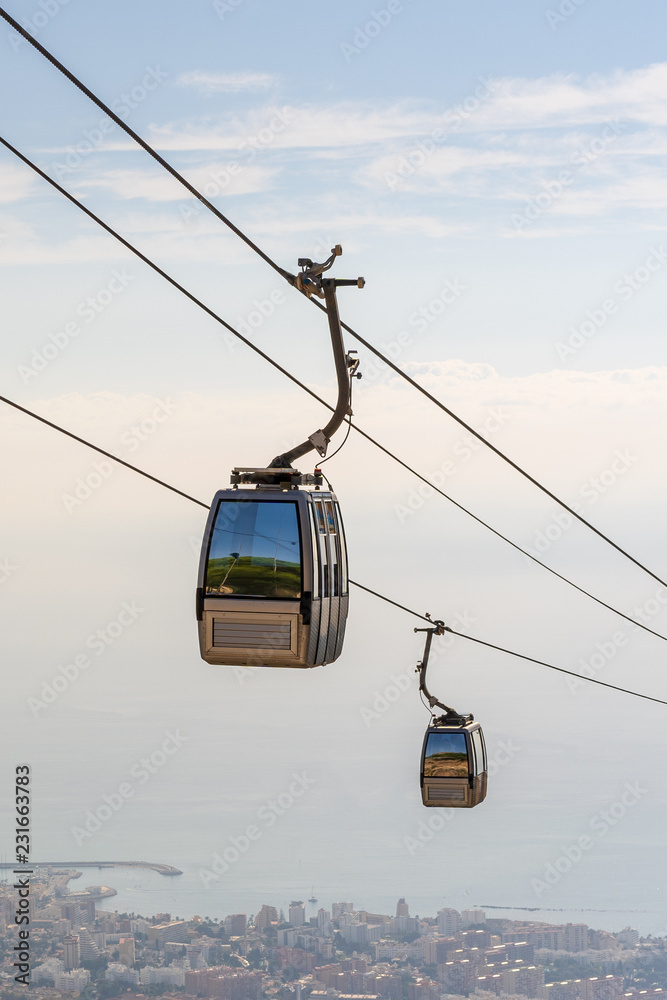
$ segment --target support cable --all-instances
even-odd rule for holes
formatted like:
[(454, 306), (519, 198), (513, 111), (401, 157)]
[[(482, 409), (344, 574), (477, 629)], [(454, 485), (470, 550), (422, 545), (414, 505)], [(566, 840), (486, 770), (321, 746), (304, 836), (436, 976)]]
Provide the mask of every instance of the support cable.
[(457, 636), (506, 654), (528, 661), (582, 680), (586, 680), (611, 689), (660, 704), (667, 705), (667, 701), (648, 695), (629, 690), (594, 678), (590, 678), (569, 670), (505, 648), (466, 634), (455, 631), (449, 627), (445, 626), (445, 631)]
[[(412, 386), (444, 412), (506, 463), (566, 511), (574, 518), (594, 532), (598, 536), (664, 587), (667, 587), (667, 583), (660, 577), (566, 503), (510, 458), (481, 434), (395, 364), (392, 360), (386, 357), (368, 341), (349, 327), (346, 323), (342, 322), (342, 328), (348, 332)], [(319, 302), (314, 302), (319, 308), (323, 308)]]
[[(335, 409), (285, 368), (240, 333), (192, 293), (112, 228), (4, 138), (0, 135), (0, 143), (4, 146), (126, 248), (203, 310), (212, 318), (313, 398), (331, 411)], [(543, 562), (466, 508), (355, 424), (350, 417), (350, 427), (402, 467), (442, 496), (460, 510), (526, 557), (601, 606), (634, 625), (667, 642), (667, 637), (619, 610), (586, 590)], [(16, 405), (4, 397), (0, 397), (10, 405)]]
[[(181, 174), (117, 115), (51, 53), (43, 46), (6, 11), (0, 6), (0, 16), (121, 128), (207, 208), (276, 271), (292, 285), (296, 284), (295, 277), (281, 267), (225, 216)], [(565, 510), (575, 519), (587, 527), (635, 565), (663, 586), (667, 586), (665, 581), (541, 483), (411, 377), (347, 324), (341, 323), (343, 328), (400, 376), (522, 476)], [(319, 301), (311, 299), (320, 310), (327, 311)]]
[[(178, 489), (79, 436), (67, 430), (1, 395), (0, 400), (57, 431), (143, 476), (205, 509), (209, 509), (209, 505)], [(488, 642), (457, 631), (443, 624), (443, 630), (457, 636), (498, 651), (577, 678), (591, 683), (610, 688), (629, 695), (652, 701), (659, 704), (667, 705), (667, 701), (607, 683), (595, 678), (588, 677)], [(427, 622), (431, 625), (435, 624), (428, 615), (423, 615), (351, 579), (350, 584), (415, 617)]]
[(137, 467), (114, 454), (109, 452), (38, 414), (20, 405), (7, 397), (0, 395), (0, 400), (6, 404), (33, 418), (117, 463), (198, 505), (208, 510), (210, 505), (201, 501), (160, 479)]
[(278, 265), (229, 219), (225, 216), (178, 171), (143, 139), (104, 102), (100, 99), (50, 52), (42, 45), (5, 10), (0, 6), (0, 16), (18, 33), (36, 49), (57, 69), (108, 116), (128, 135), (190, 192), (193, 196), (212, 212), (245, 243), (267, 263), (282, 276), (288, 279), (293, 277)]

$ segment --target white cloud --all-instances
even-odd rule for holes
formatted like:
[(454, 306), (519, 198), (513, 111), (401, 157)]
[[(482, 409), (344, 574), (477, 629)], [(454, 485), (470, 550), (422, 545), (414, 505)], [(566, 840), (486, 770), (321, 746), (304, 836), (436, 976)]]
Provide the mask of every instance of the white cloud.
[(116, 241), (104, 235), (82, 235), (56, 244), (51, 242), (35, 231), (33, 227), (22, 221), (4, 216), (0, 221), (0, 264), (17, 265), (87, 262), (95, 260), (116, 259), (125, 257), (127, 253)]
[[(498, 184), (500, 169), (506, 171), (500, 183), (507, 183), (507, 170), (535, 166), (535, 159), (525, 151), (505, 148), (487, 150), (471, 147), (435, 147), (424, 154), (418, 144), (414, 149), (388, 154), (373, 161), (360, 172), (360, 178), (364, 184), (386, 190), (418, 191), (427, 187), (454, 189), (459, 193), (479, 193), (480, 178), (485, 177)], [(541, 153), (540, 158), (545, 163), (548, 157)]]
[(417, 136), (433, 127), (432, 112), (412, 110), (404, 104), (377, 108), (362, 102), (349, 102), (328, 107), (316, 106), (270, 106), (253, 110), (243, 118), (226, 116), (219, 119), (187, 124), (174, 123), (152, 127), (150, 142), (165, 150), (202, 150), (206, 149), (229, 150), (238, 149), (240, 143), (259, 135), (261, 130), (268, 129), (274, 134), (264, 142), (259, 136), (259, 144), (284, 149), (310, 149), (314, 150), (345, 147), (351, 148), (408, 136)]
[[(277, 216), (268, 219), (265, 214), (257, 221), (256, 228), (268, 236), (279, 236), (286, 233), (309, 233), (317, 241), (327, 246), (332, 240), (323, 240), (320, 235), (325, 232), (345, 232), (351, 234), (352, 240), (355, 232), (369, 232), (423, 235), (438, 238), (465, 231), (465, 227), (459, 225), (445, 224), (435, 217), (418, 215), (393, 215), (389, 213), (373, 212), (343, 214), (342, 215), (304, 216), (300, 218), (292, 214), (288, 219)], [(351, 249), (349, 238), (346, 242), (346, 248)]]
[[(181, 201), (195, 200), (180, 183), (164, 170), (151, 171), (130, 169), (111, 169), (98, 174), (82, 183), (87, 188), (103, 188), (124, 199), (142, 198), (150, 202)], [(203, 168), (186, 171), (187, 179), (197, 188), (212, 198), (222, 194), (226, 196), (255, 193), (269, 189), (276, 170), (266, 167), (242, 165), (236, 170), (230, 171), (228, 163), (214, 162)]]
[(244, 91), (254, 91), (271, 88), (277, 84), (277, 78), (268, 73), (254, 72), (249, 71), (243, 72), (220, 73), (200, 71), (191, 71), (182, 74), (176, 79), (176, 84), (181, 87), (192, 87), (207, 96), (217, 93), (236, 93)]
[[(137, 245), (140, 250), (153, 260), (162, 263), (166, 260), (210, 261), (215, 260), (220, 264), (238, 264), (239, 259), (249, 258), (251, 252), (244, 247), (239, 247), (238, 242), (220, 223), (207, 213), (198, 216), (193, 224), (187, 225), (177, 212), (172, 215), (133, 213), (115, 220), (115, 228)], [(0, 219), (0, 264), (20, 265), (89, 263), (93, 261), (133, 261), (135, 257), (113, 238), (93, 229), (59, 242), (35, 229), (26, 223), (3, 215)], [(133, 240), (134, 234), (141, 234), (141, 241)]]
[[(548, 484), (565, 490), (603, 469), (616, 448), (630, 448), (638, 458), (627, 478), (640, 497), (644, 489), (661, 488), (665, 480), (653, 457), (660, 454), (667, 424), (667, 367), (586, 372), (555, 370), (514, 377), (501, 375), (489, 365), (455, 360), (406, 363), (406, 371), (475, 428), (483, 429), (487, 414), (503, 409), (502, 429), (492, 439), (494, 444)], [(221, 396), (187, 392), (173, 396), (174, 415), (151, 447), (151, 467), (160, 471), (187, 491), (206, 498), (210, 491), (211, 466), (207, 459), (214, 428), (234, 425), (234, 434), (217, 441), (223, 449), (217, 469), (239, 463), (239, 456), (267, 453), (267, 426), (278, 451), (281, 441), (301, 440), (324, 412), (288, 383), (270, 392), (252, 393), (239, 384)], [(424, 402), (402, 379), (396, 377), (359, 388), (355, 405), (355, 422), (429, 477), (467, 434), (459, 425)], [(150, 396), (101, 393), (75, 394), (26, 402), (26, 406), (116, 452), (121, 431), (150, 409)], [(532, 505), (543, 502), (513, 471), (497, 480), (503, 466), (482, 447), (474, 461), (463, 465), (455, 482), (481, 482), (487, 492), (491, 481), (508, 496)], [(404, 475), (354, 434), (337, 463), (336, 480), (349, 481), (351, 494), (360, 454), (370, 469), (380, 466), (389, 490)], [(34, 425), (5, 407), (0, 412), (0, 432), (31, 431)], [(438, 433), (418, 434), (426, 411)], [(332, 398), (333, 384), (311, 386), (325, 398)], [(75, 463), (78, 451), (67, 448)], [(16, 451), (25, 446), (18, 436)], [(484, 493), (478, 495), (474, 507), (481, 503)]]
[[(490, 81), (487, 95), (463, 117), (460, 109), (444, 113), (438, 131), (430, 130), (416, 140), (407, 137), (392, 144), (358, 171), (359, 182), (379, 194), (398, 191), (402, 194), (441, 195), (477, 203), (481, 200), (507, 205), (508, 217), (502, 225), (505, 235), (515, 236), (508, 213), (521, 212), (538, 200), (540, 220), (523, 234), (533, 237), (562, 233), (563, 220), (578, 217), (580, 233), (592, 225), (611, 224), (623, 212), (635, 211), (634, 229), (656, 228), (667, 206), (663, 181), (667, 143), (662, 126), (667, 120), (662, 94), (667, 80), (667, 63), (580, 80), (572, 76)], [(558, 191), (560, 175), (568, 178)]]
[(33, 192), (35, 178), (28, 168), (11, 163), (0, 163), (0, 203), (8, 204), (29, 197)]
[[(337, 162), (349, 159), (348, 177), (355, 177), (365, 191), (351, 193), (344, 212), (335, 218), (318, 208), (318, 221), (309, 216), (284, 221), (265, 211), (257, 221), (258, 231), (322, 232), (341, 229), (420, 234), (437, 240), (455, 233), (477, 233), (476, 204), (485, 203), (484, 232), (492, 224), (506, 237), (517, 235), (509, 215), (523, 211), (563, 169), (571, 171), (575, 179), (523, 234), (536, 238), (560, 232), (577, 218), (577, 233), (594, 223), (610, 223), (628, 208), (636, 212), (634, 229), (655, 228), (667, 206), (662, 181), (667, 141), (660, 126), (666, 118), (662, 96), (667, 79), (667, 63), (580, 80), (572, 75), (488, 81), (479, 97), (444, 112), (406, 102), (378, 107), (364, 101), (335, 103), (325, 107), (261, 105), (241, 115), (215, 115), (190, 123), (175, 122), (152, 126), (150, 139), (160, 150), (192, 153), (190, 162), (201, 163), (207, 150), (221, 153), (209, 165), (183, 169), (195, 186), (211, 197), (252, 194), (271, 190), (286, 167), (316, 177), (324, 196), (340, 174)], [(117, 167), (78, 181), (83, 188), (104, 188), (119, 198), (188, 204), (190, 197), (166, 172)], [(178, 78), (183, 86), (252, 86), (272, 79), (261, 74), (211, 74), (195, 71)], [(416, 201), (392, 200), (388, 174), (400, 176), (395, 188), (403, 194), (454, 197), (458, 200), (455, 219), (434, 202), (424, 213)], [(3, 189), (9, 198), (26, 196), (32, 182), (19, 168), (12, 168)], [(486, 208), (493, 201), (504, 215), (491, 224)], [(619, 119), (618, 132), (608, 133), (608, 120)], [(115, 156), (128, 145), (120, 143), (104, 156)], [(444, 133), (436, 142), (428, 140), (435, 127)], [(612, 135), (599, 151), (602, 135)], [(369, 188), (382, 203), (367, 198)]]
[[(275, 145), (284, 148), (335, 149), (416, 137), (425, 138), (439, 127), (450, 141), (452, 136), (505, 129), (564, 128), (602, 124), (610, 120), (653, 126), (667, 124), (667, 108), (663, 96), (667, 86), (667, 62), (639, 69), (617, 72), (606, 77), (594, 76), (581, 80), (570, 74), (536, 78), (505, 78), (489, 81), (479, 96), (444, 109), (404, 102), (379, 107), (363, 102), (350, 102), (321, 106), (289, 106), (283, 109), (290, 121), (288, 128), (275, 137)], [(165, 149), (229, 149), (270, 119), (279, 109), (267, 107), (251, 111), (244, 119), (228, 116), (193, 124), (172, 123), (153, 127), (152, 140)]]
[(667, 87), (667, 63), (659, 63), (633, 70), (619, 70), (607, 77), (596, 75), (580, 81), (574, 74), (566, 75), (558, 74), (537, 79), (505, 78), (493, 82), (493, 94), (462, 123), (463, 128), (514, 128), (566, 126), (602, 122), (610, 118), (620, 118), (642, 123), (667, 125), (667, 107), (664, 100), (664, 94)]

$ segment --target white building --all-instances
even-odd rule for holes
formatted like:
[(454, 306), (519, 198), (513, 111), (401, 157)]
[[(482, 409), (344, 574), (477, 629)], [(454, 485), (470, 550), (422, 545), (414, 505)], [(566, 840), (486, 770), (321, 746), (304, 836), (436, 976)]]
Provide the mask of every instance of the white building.
[(139, 972), (120, 963), (110, 963), (106, 971), (105, 977), (109, 980), (136, 985), (139, 983)]
[(90, 982), (90, 972), (86, 969), (77, 968), (69, 972), (57, 972), (54, 980), (56, 989), (59, 989), (67, 993), (77, 993), (84, 989), (86, 985)]
[(333, 927), (330, 912), (322, 908), (319, 908), (317, 916), (317, 925), (320, 932), (326, 937), (331, 937), (333, 933)]
[(301, 901), (294, 901), (290, 903), (289, 910), (289, 923), (293, 926), (303, 926), (305, 923), (305, 904)]
[(406, 960), (418, 962), (423, 962), (424, 956), (424, 940), (418, 940), (410, 944), (382, 941), (372, 946), (372, 950), (376, 962), (385, 961)]
[(86, 927), (81, 927), (75, 932), (79, 939), (79, 955), (80, 961), (88, 961), (99, 957), (99, 949), (91, 932)]
[(31, 972), (31, 982), (34, 984), (48, 980), (55, 980), (56, 975), (64, 972), (64, 964), (61, 959), (51, 958), (35, 968)]
[(158, 968), (147, 966), (140, 970), (140, 981), (141, 985), (167, 985), (177, 987), (183, 987), (185, 984), (185, 969), (171, 966)]
[(381, 939), (383, 926), (379, 924), (373, 925), (371, 924), (358, 922), (341, 924), (340, 931), (342, 937), (347, 943), (363, 945), (373, 941), (378, 941)]
[(614, 935), (620, 943), (628, 947), (633, 947), (639, 943), (639, 935), (638, 931), (628, 926)]
[(437, 913), (438, 921), (438, 933), (446, 937), (455, 936), (461, 928), (461, 914), (453, 908), (443, 908)]
[(486, 916), (485, 911), (476, 909), (472, 910), (465, 910), (461, 912), (461, 920), (462, 928), (465, 929), (473, 925), (486, 923)]
[(420, 927), (420, 921), (416, 918), (403, 915), (391, 919), (388, 923), (383, 925), (388, 934), (409, 933), (419, 933), (426, 928)]

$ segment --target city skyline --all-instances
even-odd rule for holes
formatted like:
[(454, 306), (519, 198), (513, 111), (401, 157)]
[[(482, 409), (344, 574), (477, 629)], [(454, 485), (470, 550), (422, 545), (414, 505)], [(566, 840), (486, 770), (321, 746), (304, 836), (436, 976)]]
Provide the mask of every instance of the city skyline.
[[(303, 901), (291, 901), (288, 915), (266, 902), (250, 919), (245, 913), (230, 914), (218, 922), (199, 915), (187, 920), (167, 912), (149, 916), (96, 909), (94, 903), (62, 895), (48, 870), (40, 882), (40, 902), (34, 906), (35, 954), (42, 957), (31, 982), (38, 998), (53, 996), (42, 987), (52, 982), (63, 997), (83, 988), (85, 997), (112, 996), (114, 983), (125, 992), (152, 983), (175, 989), (174, 996), (225, 996), (229, 1000), (257, 1000), (297, 985), (304, 998), (364, 996), (371, 1000), (431, 1000), (467, 996), (483, 1000), (499, 995), (507, 1000), (618, 1000), (637, 997), (663, 996), (659, 958), (664, 952), (665, 939), (643, 938), (630, 925), (615, 934), (583, 924), (489, 917), (483, 909), (441, 908), (435, 916), (411, 916), (409, 898), (398, 897), (393, 915), (372, 913), (349, 902), (334, 902), (329, 910), (322, 906), (307, 920)], [(11, 897), (0, 893), (0, 915), (9, 925), (0, 932), (0, 977), (8, 978)], [(559, 973), (565, 968), (591, 972), (564, 978)], [(650, 984), (645, 976), (657, 975), (658, 981)]]

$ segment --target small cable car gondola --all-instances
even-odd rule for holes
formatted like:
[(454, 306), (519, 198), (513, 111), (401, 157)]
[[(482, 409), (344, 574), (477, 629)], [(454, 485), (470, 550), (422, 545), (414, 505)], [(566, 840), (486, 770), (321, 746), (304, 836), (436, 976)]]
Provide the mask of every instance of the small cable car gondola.
[(471, 716), (461, 717), (452, 714), (433, 719), (426, 732), (422, 752), (420, 779), (423, 805), (431, 807), (473, 807), (485, 800), (487, 787), (487, 769), (485, 745), (481, 727)]
[(429, 708), (437, 706), (445, 710), (445, 714), (439, 717), (433, 716), (425, 734), (421, 753), (420, 782), (423, 806), (431, 807), (471, 808), (481, 803), (486, 797), (487, 785), (487, 759), (485, 743), (481, 726), (470, 714), (463, 716), (433, 697), (426, 687), (425, 679), (433, 634), (440, 635), (444, 633), (445, 627), (442, 621), (435, 620), (432, 628), (414, 630), (427, 632), (426, 644), (423, 659), (416, 668), (420, 676), (419, 691), (428, 698)]
[(197, 589), (197, 614), (201, 657), (209, 663), (244, 666), (311, 667), (334, 661), (342, 651), (348, 608), (348, 567), (343, 523), (336, 495), (321, 489), (323, 478), (319, 468), (311, 475), (303, 475), (292, 467), (292, 462), (314, 449), (324, 458), (330, 438), (350, 413), (351, 384), (359, 362), (345, 351), (336, 299), (337, 285), (363, 285), (363, 279), (346, 280), (321, 278), (342, 251), (338, 245), (324, 264), (315, 264), (306, 258), (299, 261), (302, 271), (292, 282), (307, 295), (316, 294), (325, 299), (336, 368), (339, 393), (338, 403), (327, 426), (315, 432), (302, 444), (275, 458), (268, 468), (235, 468), (230, 479), (234, 488), (219, 490), (213, 499), (203, 539)]

